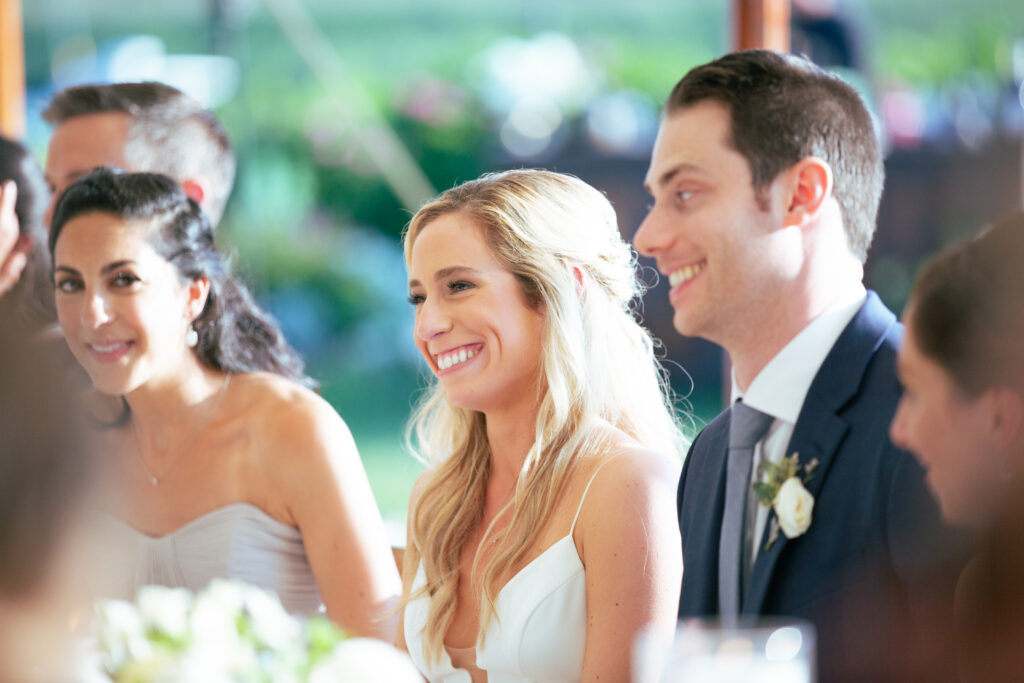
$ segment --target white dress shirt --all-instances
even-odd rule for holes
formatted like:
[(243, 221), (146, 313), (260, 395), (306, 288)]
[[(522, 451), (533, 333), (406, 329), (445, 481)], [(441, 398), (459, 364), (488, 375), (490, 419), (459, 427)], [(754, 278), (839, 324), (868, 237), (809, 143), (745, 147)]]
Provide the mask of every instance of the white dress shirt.
[[(734, 370), (732, 374), (732, 404), (742, 398), (743, 404), (774, 417), (766, 436), (755, 445), (751, 483), (757, 481), (758, 466), (763, 457), (774, 463), (781, 462), (792, 436), (796, 422), (812, 382), (838, 338), (865, 302), (866, 292), (862, 284), (858, 282), (855, 288), (841, 296), (827, 309), (813, 320), (781, 349), (758, 374), (745, 392), (738, 386)], [(756, 559), (769, 511), (768, 507), (757, 504), (756, 520), (751, 539), (750, 565), (745, 568), (747, 577)]]

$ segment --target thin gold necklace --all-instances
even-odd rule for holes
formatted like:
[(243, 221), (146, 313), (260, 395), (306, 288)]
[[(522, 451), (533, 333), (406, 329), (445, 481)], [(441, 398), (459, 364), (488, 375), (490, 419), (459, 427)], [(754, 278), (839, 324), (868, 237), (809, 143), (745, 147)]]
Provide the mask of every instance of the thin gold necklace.
[(173, 468), (188, 449), (196, 442), (199, 437), (211, 424), (222, 402), (231, 379), (231, 374), (227, 374), (218, 393), (215, 403), (205, 421), (186, 443), (179, 448), (178, 452), (164, 471), (158, 475), (153, 473), (146, 463), (142, 450), (141, 441), (138, 434), (135, 420), (130, 421), (139, 459), (153, 486), (157, 486), (160, 482)]

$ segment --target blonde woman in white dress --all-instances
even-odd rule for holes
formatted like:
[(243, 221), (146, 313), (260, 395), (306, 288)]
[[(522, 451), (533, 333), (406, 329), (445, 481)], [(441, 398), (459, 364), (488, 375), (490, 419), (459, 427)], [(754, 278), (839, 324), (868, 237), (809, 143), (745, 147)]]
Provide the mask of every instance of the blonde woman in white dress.
[(437, 378), (413, 414), (413, 446), (430, 464), (413, 491), (404, 569), (405, 603), (399, 639), (429, 681), (617, 681), (629, 678), (631, 648), (639, 631), (651, 628), (667, 636), (675, 626), (682, 567), (681, 546), (675, 518), (675, 491), (684, 441), (674, 419), (661, 367), (653, 355), (651, 338), (635, 320), (630, 307), (640, 293), (633, 250), (621, 239), (612, 207), (601, 193), (574, 177), (542, 171), (512, 171), (482, 177), (448, 191), (414, 215), (404, 240), (411, 302), (415, 307), (415, 342)]

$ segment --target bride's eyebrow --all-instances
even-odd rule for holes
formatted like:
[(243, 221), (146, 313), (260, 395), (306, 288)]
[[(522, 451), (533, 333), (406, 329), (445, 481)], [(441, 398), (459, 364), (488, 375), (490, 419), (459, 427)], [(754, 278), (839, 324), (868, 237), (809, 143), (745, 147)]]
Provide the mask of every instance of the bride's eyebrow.
[(466, 266), (459, 266), (457, 265), (438, 270), (434, 276), (434, 280), (436, 281), (456, 275), (480, 276), (481, 272), (479, 270)]
[[(441, 269), (436, 272), (433, 279), (436, 281), (456, 275), (480, 276), (482, 272), (469, 266), (461, 266), (457, 265)], [(409, 284), (410, 288), (422, 286), (422, 283), (417, 279), (410, 279)]]

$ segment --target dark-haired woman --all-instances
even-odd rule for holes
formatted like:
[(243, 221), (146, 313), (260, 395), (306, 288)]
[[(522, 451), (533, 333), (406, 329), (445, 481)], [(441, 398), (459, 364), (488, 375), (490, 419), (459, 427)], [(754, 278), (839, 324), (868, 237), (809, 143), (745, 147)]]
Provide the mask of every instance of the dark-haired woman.
[(914, 453), (928, 472), (927, 478), (948, 522), (975, 528), (984, 540), (981, 549), (961, 576), (957, 589), (957, 628), (954, 640), (959, 648), (961, 680), (978, 681), (1020, 680), (1024, 657), (1020, 645), (1024, 636), (1024, 502), (1020, 488), (1024, 478), (1024, 225), (1024, 215), (1019, 214), (993, 225), (973, 240), (947, 249), (926, 266), (916, 281), (905, 315), (906, 337), (899, 358), (899, 375), (905, 389), (891, 428), (893, 441)]
[(291, 612), (306, 613), (324, 605), (331, 619), (357, 633), (393, 639), (396, 620), (390, 610), (401, 587), (378, 511), (349, 430), (332, 408), (308, 388), (301, 362), (275, 324), (231, 275), (214, 245), (210, 226), (197, 205), (168, 177), (97, 169), (68, 188), (56, 206), (50, 234), (58, 317), (69, 346), (101, 394), (124, 399), (106, 430), (118, 494), (109, 498), (119, 546), (129, 548), (120, 581), (124, 593), (148, 583), (200, 589), (214, 577), (239, 578), (275, 591)]

